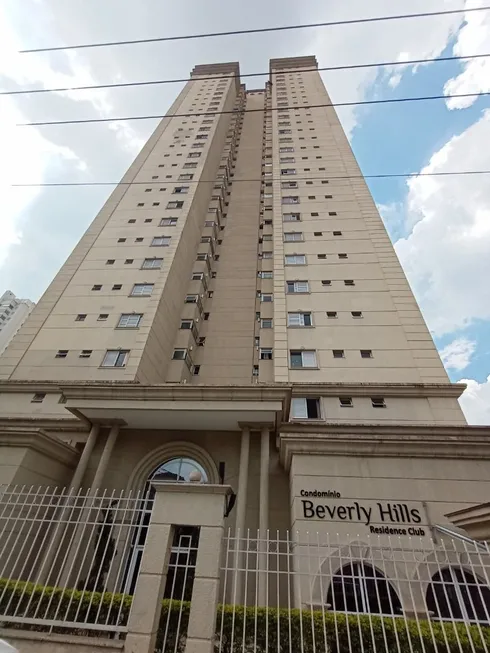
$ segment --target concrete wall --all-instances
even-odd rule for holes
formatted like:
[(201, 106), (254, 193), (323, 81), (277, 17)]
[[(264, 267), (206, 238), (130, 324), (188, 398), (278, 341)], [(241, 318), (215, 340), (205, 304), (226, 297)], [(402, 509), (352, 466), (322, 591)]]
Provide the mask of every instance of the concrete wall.
[(21, 653), (94, 653), (94, 651), (100, 651), (104, 653), (111, 653), (122, 652), (124, 645), (124, 641), (107, 640), (102, 638), (84, 637), (78, 637), (14, 630), (4, 629), (0, 629), (0, 637), (16, 648)]

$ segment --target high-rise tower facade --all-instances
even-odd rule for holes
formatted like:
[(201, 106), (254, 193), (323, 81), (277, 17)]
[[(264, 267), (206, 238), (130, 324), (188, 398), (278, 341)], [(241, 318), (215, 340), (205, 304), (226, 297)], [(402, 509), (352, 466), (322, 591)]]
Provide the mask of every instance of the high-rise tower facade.
[[(426, 529), (450, 512), (486, 500), (489, 488), (489, 429), (468, 427), (457, 400), (464, 387), (450, 383), (312, 57), (270, 60), (270, 81), (261, 89), (245, 90), (237, 62), (196, 66), (187, 83), (0, 360), (0, 439), (7, 454), (0, 463), (0, 481), (11, 483), (50, 483), (80, 487), (143, 488), (155, 473), (182, 479), (196, 468), (205, 480), (230, 483), (237, 493), (237, 505), (228, 518), (238, 528), (299, 528), (313, 517), (301, 496), (325, 496), (341, 501), (408, 502)], [(349, 534), (354, 512), (336, 520), (336, 529)]]

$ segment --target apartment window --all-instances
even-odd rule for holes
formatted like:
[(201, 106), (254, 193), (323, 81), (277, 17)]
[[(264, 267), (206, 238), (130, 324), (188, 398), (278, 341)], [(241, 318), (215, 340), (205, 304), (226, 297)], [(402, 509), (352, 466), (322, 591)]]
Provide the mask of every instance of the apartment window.
[(197, 346), (203, 347), (205, 344), (206, 337), (199, 337), (197, 342)]
[(210, 313), (209, 312), (205, 312), (203, 315), (203, 317), (204, 321), (208, 321), (210, 316)]
[(285, 255), (285, 264), (288, 265), (305, 265), (306, 263), (306, 255), (300, 254), (302, 255), (294, 254), (292, 255)]
[(157, 237), (153, 237), (151, 244), (151, 246), (169, 246), (171, 238), (172, 237), (163, 236), (159, 236)]
[(294, 152), (294, 147), (290, 146), (282, 146), (279, 148), (279, 152), (282, 153), (290, 152)]
[(371, 399), (372, 407), (377, 408), (385, 408), (386, 406), (385, 399), (382, 397), (371, 397)]
[(134, 263), (134, 259), (126, 259), (124, 262), (124, 264), (132, 264)]
[(142, 269), (160, 269), (162, 265), (163, 261), (163, 258), (145, 258), (142, 265)]
[(159, 226), (176, 226), (178, 221), (178, 218), (162, 218), (159, 224)]
[(284, 242), (299, 242), (303, 241), (303, 233), (301, 232), (287, 232), (285, 233), (284, 234)]
[(112, 286), (112, 290), (121, 290), (122, 288), (122, 284), (115, 284)]
[(269, 293), (261, 293), (260, 298), (261, 302), (265, 303), (269, 303), (273, 302), (273, 294)]
[(294, 222), (301, 221), (301, 217), (300, 213), (287, 213), (283, 214), (283, 221), (286, 222)]
[(129, 218), (128, 223), (136, 223), (136, 219), (130, 219)]
[(287, 157), (281, 157), (280, 159), (280, 163), (293, 163), (295, 162), (295, 158), (293, 157), (289, 157), (289, 156)]
[(139, 327), (141, 321), (144, 314), (131, 313), (125, 314), (123, 313), (120, 317), (117, 326), (119, 328), (135, 328)]
[(152, 206), (160, 206), (160, 202), (154, 202), (153, 201)]
[(273, 272), (271, 271), (262, 271), (258, 272), (258, 277), (264, 279), (272, 279), (273, 277)]
[(359, 319), (363, 317), (363, 315), (362, 311), (352, 311), (351, 314), (352, 317), (356, 319)]
[(169, 201), (167, 204), (166, 208), (169, 209), (179, 209), (183, 208), (184, 202), (182, 201)]
[(351, 397), (339, 397), (340, 406), (343, 407), (352, 407), (353, 405), (353, 401)]
[(315, 200), (316, 198), (316, 196), (308, 196), (308, 200)]
[(102, 289), (102, 285), (98, 284), (92, 286), (92, 291), (100, 291)]
[(187, 357), (187, 350), (185, 349), (175, 349), (173, 352), (172, 359), (175, 360), (185, 360)]
[(194, 175), (190, 173), (182, 173), (184, 174), (180, 174), (178, 178), (179, 180), (188, 181), (192, 180)]
[(337, 350), (332, 350), (333, 357), (338, 359), (339, 358), (345, 358), (345, 354), (344, 350), (340, 350), (336, 349)]
[(360, 350), (361, 359), (362, 358), (373, 358), (373, 355), (372, 350)]
[(290, 415), (292, 419), (320, 419), (321, 415), (320, 408), (320, 400), (317, 398), (307, 398), (293, 397), (291, 401), (291, 411)]
[(342, 232), (340, 231), (333, 231), (333, 236), (342, 236)]
[(321, 237), (323, 234), (323, 232), (314, 232), (314, 236), (317, 237)]
[(100, 321), (106, 321), (108, 319), (109, 315), (110, 314), (99, 314), (97, 320)]
[(191, 295), (186, 295), (185, 299), (185, 303), (198, 303), (199, 295), (195, 294), (189, 294)]
[(56, 354), (55, 353), (55, 358), (66, 358), (69, 350), (58, 350)]
[(196, 273), (193, 273), (191, 277), (191, 280), (203, 280), (204, 278), (204, 273), (200, 272)]
[(263, 259), (272, 259), (273, 257), (273, 252), (271, 251), (263, 251), (261, 257)]
[(151, 296), (153, 290), (154, 284), (147, 284), (142, 283), (138, 284), (134, 284), (131, 292), (131, 296)]
[(332, 319), (336, 319), (338, 316), (337, 312), (335, 311), (328, 311), (326, 312), (327, 318)]
[[(187, 156), (187, 158), (199, 158), (201, 155), (201, 153), (199, 152), (190, 152)], [(187, 163), (186, 166), (188, 165)]]
[(144, 239), (141, 237), (139, 237), (135, 239), (135, 242), (138, 243), (143, 242)]
[(102, 362), (100, 367), (125, 367), (129, 353), (129, 350), (118, 350), (107, 350), (105, 354)]
[(327, 257), (327, 255), (325, 254), (317, 254), (317, 258), (320, 259), (325, 260)]
[(120, 243), (126, 242), (126, 238), (118, 238), (117, 242)]
[(106, 260), (106, 265), (112, 265), (116, 262), (115, 261), (114, 259), (108, 259), (110, 260)]
[(287, 293), (291, 294), (296, 293), (309, 293), (309, 281), (287, 281), (286, 283)]
[(272, 360), (273, 358), (273, 349), (271, 348), (261, 348), (260, 351), (259, 356), (260, 360)]
[(293, 368), (317, 368), (316, 350), (290, 350), (290, 366)]
[(192, 329), (193, 325), (193, 320), (182, 320), (180, 324), (180, 329), (184, 330), (188, 330)]
[(79, 353), (79, 358), (90, 358), (93, 351), (94, 350), (81, 350), (80, 355)]
[(260, 324), (261, 326), (261, 328), (268, 329), (272, 328), (273, 324), (273, 322), (272, 318), (261, 318)]
[(296, 169), (290, 168), (292, 169), (287, 168), (286, 169), (282, 169), (280, 170), (280, 174), (284, 176), (285, 175), (296, 175)]
[(143, 202), (139, 202), (138, 204), (137, 202), (137, 207), (143, 207), (144, 205), (144, 203)]
[(252, 376), (254, 377), (258, 377), (259, 375), (259, 366), (255, 365), (254, 364), (252, 371)]
[[(186, 169), (195, 169), (197, 166), (197, 162), (186, 162), (188, 163), (184, 163), (183, 168)], [(191, 153), (194, 154), (196, 153)]]
[(189, 187), (187, 186), (179, 186), (174, 188), (172, 192), (174, 194), (187, 194), (189, 190)]
[(350, 280), (344, 280), (344, 285), (347, 286), (354, 286), (355, 284), (354, 280)]
[(35, 393), (32, 398), (31, 401), (31, 403), (42, 403), (45, 397), (46, 397), (46, 393)]
[(339, 259), (347, 259), (348, 257), (347, 253), (339, 253), (338, 256)]
[(285, 196), (283, 197), (282, 198), (282, 204), (299, 204), (300, 202), (299, 197), (297, 196)]
[(287, 182), (282, 182), (281, 185), (281, 189), (298, 188), (298, 183), (295, 181), (289, 181)]
[(312, 321), (311, 312), (292, 312), (288, 314), (288, 327), (312, 327)]
[(87, 314), (78, 314), (75, 319), (75, 321), (85, 321)]

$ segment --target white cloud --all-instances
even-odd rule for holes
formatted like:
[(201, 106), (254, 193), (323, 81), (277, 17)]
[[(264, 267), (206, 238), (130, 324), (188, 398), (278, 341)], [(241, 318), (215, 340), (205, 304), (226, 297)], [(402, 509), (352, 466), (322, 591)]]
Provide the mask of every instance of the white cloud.
[(447, 345), (439, 352), (443, 363), (447, 369), (452, 369), (460, 371), (466, 368), (470, 364), (472, 356), (476, 348), (476, 342), (463, 337), (456, 339)]
[[(409, 190), (406, 205), (408, 224), (414, 225), (410, 235), (398, 241), (395, 247), (421, 306), (430, 328), (439, 336), (467, 326), (477, 319), (490, 320), (490, 286), (486, 281), (490, 276), (490, 186), (488, 178), (478, 175), (462, 176), (420, 177), (408, 181)], [(422, 172), (441, 172), (455, 170), (476, 170), (488, 168), (488, 151), (481, 145), (490, 141), (490, 109), (480, 119), (459, 135), (453, 137), (434, 155)]]
[[(466, 23), (459, 32), (453, 51), (454, 55), (465, 56), (479, 54), (487, 54), (490, 50), (490, 12), (486, 11), (468, 12), (464, 15)], [(463, 70), (459, 75), (447, 81), (444, 87), (445, 95), (485, 92), (490, 91), (490, 58), (469, 59), (462, 64)], [(450, 98), (446, 102), (449, 109), (461, 109), (472, 105), (477, 100), (476, 96), (471, 98)], [(484, 0), (467, 0), (466, 7), (472, 7), (483, 6), (487, 4)]]
[(468, 422), (474, 425), (490, 425), (490, 376), (488, 376), (485, 382), (480, 383), (474, 380), (463, 379), (458, 382), (467, 384), (467, 388), (459, 400)]

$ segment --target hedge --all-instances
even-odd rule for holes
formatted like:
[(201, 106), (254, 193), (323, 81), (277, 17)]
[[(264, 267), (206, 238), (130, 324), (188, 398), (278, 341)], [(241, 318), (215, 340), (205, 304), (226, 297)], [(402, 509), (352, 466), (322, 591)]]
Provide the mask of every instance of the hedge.
[[(284, 653), (325, 653), (325, 640), (328, 653), (378, 653), (385, 651), (403, 653), (482, 653), (490, 649), (490, 628), (460, 623), (442, 623), (400, 618), (395, 619), (373, 615), (346, 615), (338, 613), (292, 609), (259, 608), (225, 605), (219, 606), (216, 627), (216, 651), (223, 653), (240, 653), (244, 651)], [(5, 615), (0, 626), (36, 630), (47, 630), (48, 626), (28, 624), (8, 623), (8, 615), (31, 617), (36, 613), (47, 619), (62, 618), (66, 621), (95, 621), (98, 613), (97, 622), (123, 625), (127, 623), (132, 597), (128, 595), (69, 590), (0, 579), (0, 614)], [(156, 651), (161, 651), (166, 632), (165, 651), (183, 653), (191, 602), (172, 601), (165, 599), (163, 603)], [(76, 634), (87, 634), (89, 630), (81, 624), (81, 628), (57, 628), (53, 631)], [(89, 631), (91, 635), (107, 636), (107, 632)]]

